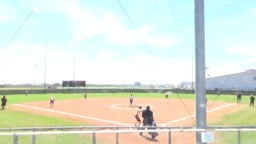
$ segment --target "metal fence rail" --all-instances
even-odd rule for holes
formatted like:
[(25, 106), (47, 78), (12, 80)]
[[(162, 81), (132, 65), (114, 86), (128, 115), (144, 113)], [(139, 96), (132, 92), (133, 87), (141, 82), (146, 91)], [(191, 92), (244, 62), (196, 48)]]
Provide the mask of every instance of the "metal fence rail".
[[(0, 132), (0, 143), (7, 144), (68, 144), (130, 144), (132, 140), (139, 140), (135, 143), (145, 143), (158, 142), (158, 144), (177, 144), (181, 143), (186, 144), (196, 143), (196, 133), (201, 131), (201, 140), (206, 143), (221, 144), (254, 144), (256, 139), (256, 128), (211, 128), (204, 130), (205, 129), (183, 128), (157, 127), (157, 129), (137, 129), (136, 127), (71, 127), (72, 129), (76, 128), (76, 130), (71, 130), (64, 127), (63, 128), (59, 127), (60, 128), (53, 128), (48, 132), (49, 128), (38, 128), (42, 130), (29, 129), (32, 131), (28, 131), (29, 128), (26, 129), (27, 131), (8, 129), (0, 129), (3, 132)], [(154, 132), (158, 133), (157, 139), (151, 139), (149, 134)], [(141, 137), (139, 134), (141, 131), (143, 134)]]

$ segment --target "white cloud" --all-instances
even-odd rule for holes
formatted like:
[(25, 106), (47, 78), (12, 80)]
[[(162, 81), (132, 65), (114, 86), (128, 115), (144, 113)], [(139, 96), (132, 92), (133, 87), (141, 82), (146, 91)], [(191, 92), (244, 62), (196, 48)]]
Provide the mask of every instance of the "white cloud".
[(37, 13), (41, 12), (40, 11), (40, 10), (39, 6), (37, 6), (33, 8), (33, 11)]
[(232, 56), (235, 58), (231, 59), (223, 59), (222, 63), (220, 64), (212, 63), (210, 66), (210, 73), (213, 77), (216, 76), (226, 75), (236, 73), (242, 72), (248, 69), (255, 69), (255, 63), (256, 59), (255, 55), (256, 51), (255, 47), (256, 45), (252, 43), (251, 44), (247, 43), (247, 44), (240, 43), (240, 45), (233, 46), (226, 49), (225, 51), (227, 56)]
[(115, 52), (109, 49), (100, 49), (97, 54), (97, 57), (101, 60), (108, 60), (112, 58), (116, 55)]
[(179, 42), (180, 41), (176, 38), (171, 37), (169, 36), (165, 37), (161, 36), (161, 37), (154, 36), (152, 37), (145, 38), (147, 39), (144, 41), (150, 45), (156, 46), (156, 47), (161, 49), (162, 48), (167, 48), (173, 46), (174, 44), (178, 44)]
[(10, 17), (6, 16), (1, 16), (0, 14), (0, 21), (6, 21), (10, 20)]
[[(152, 84), (159, 83), (178, 83), (185, 80), (191, 80), (191, 65), (184, 61), (179, 60), (174, 58), (170, 58), (156, 57), (149, 55), (141, 55), (137, 54), (136, 56), (127, 56), (122, 59), (124, 60), (109, 60), (109, 59), (97, 61), (89, 61), (81, 57), (76, 58), (75, 71), (75, 78), (78, 80), (85, 80), (89, 83), (93, 83), (122, 84), (130, 83), (132, 84), (137, 81), (144, 83)], [(72, 61), (63, 61), (63, 68), (59, 63), (57, 71), (55, 67), (55, 73), (58, 73), (57, 77), (61, 77), (59, 79), (60, 81), (66, 77), (66, 79), (72, 79), (73, 74)], [(103, 50), (104, 55), (110, 56), (108, 50)], [(48, 77), (50, 80), (50, 75), (53, 75), (53, 71), (48, 71)], [(62, 73), (59, 71), (62, 69)], [(64, 68), (67, 71), (63, 71)]]
[(256, 42), (255, 44), (251, 43), (253, 44), (250, 44), (246, 43), (248, 44), (243, 44), (235, 46), (231, 48), (229, 48), (225, 51), (227, 51), (227, 53), (231, 54), (235, 54), (239, 56), (244, 56), (248, 58), (249, 59), (253, 58), (255, 59), (256, 48), (255, 50)]
[(12, 19), (12, 15), (15, 10), (10, 6), (5, 3), (5, 1), (0, 1), (0, 22), (3, 22), (8, 21)]
[(113, 13), (109, 11), (102, 11), (102, 13), (96, 12), (90, 9), (86, 9), (82, 8), (76, 3), (71, 3), (66, 10), (67, 15), (68, 15), (72, 22), (71, 28), (73, 33), (72, 43), (81, 42), (79, 41), (84, 41), (89, 38), (97, 36), (106, 36), (105, 42), (112, 43), (116, 43), (128, 46), (140, 44), (144, 44), (143, 43), (158, 47), (169, 47), (179, 42), (177, 39), (169, 36), (152, 36), (151, 32), (152, 33), (154, 29), (152, 26), (147, 26), (136, 29), (129, 30), (121, 20)]
[(14, 83), (18, 84), (25, 83), (32, 83), (36, 82), (36, 84), (40, 83), (44, 83), (44, 78), (46, 73), (47, 82), (51, 83), (60, 82), (65, 79), (73, 79), (73, 63), (74, 57), (68, 52), (63, 51), (60, 49), (55, 49), (49, 46), (41, 45), (26, 45), (14, 44), (7, 49), (1, 50), (0, 59), (0, 64), (3, 69), (0, 76), (1, 83)]
[(105, 11), (101, 13), (94, 11), (90, 9), (86, 9), (81, 7), (77, 4), (76, 3), (72, 3), (67, 7), (66, 12), (71, 21), (71, 28), (73, 33), (73, 37), (72, 42), (79, 42), (98, 35), (104, 35), (109, 33), (113, 33), (121, 31), (123, 31), (124, 27), (124, 25), (119, 20), (113, 13), (109, 11)]
[(152, 34), (154, 31), (153, 27), (151, 26), (147, 26), (134, 30), (129, 30), (131, 31), (125, 30), (127, 31), (122, 31), (110, 33), (106, 39), (107, 42), (112, 43), (118, 43), (123, 45), (130, 46), (141, 44), (147, 44), (158, 48), (169, 47), (180, 42), (175, 38), (173, 38), (169, 36), (159, 36)]
[(7, 49), (2, 50), (0, 56), (0, 64), (3, 69), (0, 76), (1, 78), (1, 83), (33, 83), (33, 79), (35, 70), (34, 71), (35, 64), (38, 64), (38, 66), (42, 65), (42, 61), (43, 55), (42, 57), (41, 50), (42, 50), (40, 46), (25, 46), (17, 44), (13, 44), (15, 45), (12, 45)]

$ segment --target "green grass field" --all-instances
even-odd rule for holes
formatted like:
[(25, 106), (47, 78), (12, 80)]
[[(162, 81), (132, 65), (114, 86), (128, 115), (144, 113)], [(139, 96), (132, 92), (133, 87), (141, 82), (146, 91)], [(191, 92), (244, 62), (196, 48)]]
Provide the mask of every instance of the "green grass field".
[[(76, 121), (72, 121), (56, 117), (50, 117), (22, 112), (15, 111), (6, 109), (6, 110), (0, 112), (0, 128), (4, 128), (27, 127), (45, 127), (68, 126), (90, 126), (93, 124)], [(253, 117), (256, 112), (256, 108), (247, 107), (243, 109), (229, 114), (222, 117), (217, 121), (210, 121), (212, 122), (207, 125), (227, 126), (238, 125), (256, 125), (256, 119)], [(48, 101), (51, 95), (54, 95), (57, 100), (66, 99), (70, 99), (83, 98), (83, 94), (80, 93), (76, 94), (29, 94), (28, 96), (22, 95), (8, 95), (7, 98), (8, 100), (7, 105), (27, 102), (44, 101)], [(129, 97), (131, 93), (90, 93), (87, 98), (108, 98), (125, 97)], [(213, 95), (207, 95), (208, 100), (217, 101), (222, 101), (232, 103), (236, 102), (236, 97), (233, 95), (223, 95), (219, 96)], [(160, 98), (164, 98), (164, 94), (154, 93), (132, 93), (136, 97)], [(171, 99), (195, 99), (195, 94), (177, 94), (173, 93), (168, 97)], [(242, 97), (242, 104), (249, 104), (249, 97)], [(65, 144), (67, 137), (63, 137), (60, 142), (60, 139), (55, 140), (56, 143), (61, 143)], [(81, 138), (81, 135), (72, 135), (67, 139), (77, 139)], [(24, 137), (22, 141), (25, 141), (25, 143), (29, 143), (26, 141), (31, 141), (31, 137)], [(247, 137), (248, 135), (252, 135), (250, 132), (243, 137)], [(5, 141), (1, 139), (0, 143)], [(247, 143), (251, 142), (250, 138)], [(231, 137), (227, 133), (227, 137)], [(256, 138), (252, 138), (255, 142)], [(28, 119), (24, 119), (25, 116)], [(91, 138), (87, 139), (90, 140)]]

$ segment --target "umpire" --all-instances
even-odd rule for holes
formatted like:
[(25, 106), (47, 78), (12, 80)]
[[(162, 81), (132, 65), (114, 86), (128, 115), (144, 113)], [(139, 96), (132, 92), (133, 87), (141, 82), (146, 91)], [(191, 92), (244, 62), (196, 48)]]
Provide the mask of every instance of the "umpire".
[[(152, 126), (154, 120), (153, 116), (153, 112), (150, 110), (150, 106), (148, 106), (145, 108), (147, 109), (142, 112), (143, 124), (144, 128), (146, 126)], [(142, 135), (142, 132), (140, 132), (140, 135)], [(156, 136), (152, 137), (153, 138)]]
[(153, 119), (153, 113), (150, 109), (150, 106), (148, 106), (145, 108), (147, 109), (142, 112), (143, 121), (143, 125), (145, 126), (152, 125)]

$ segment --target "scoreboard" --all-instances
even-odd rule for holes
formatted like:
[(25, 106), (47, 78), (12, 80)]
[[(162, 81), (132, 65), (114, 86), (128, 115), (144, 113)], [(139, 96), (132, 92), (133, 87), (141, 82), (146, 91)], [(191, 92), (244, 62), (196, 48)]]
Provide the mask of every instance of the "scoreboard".
[(86, 81), (79, 81), (69, 80), (65, 80), (67, 81), (62, 81), (62, 87), (85, 87), (86, 85)]

